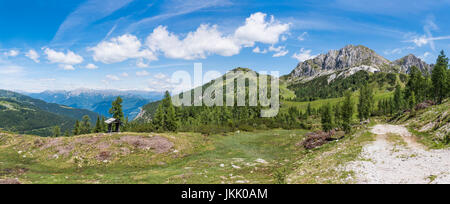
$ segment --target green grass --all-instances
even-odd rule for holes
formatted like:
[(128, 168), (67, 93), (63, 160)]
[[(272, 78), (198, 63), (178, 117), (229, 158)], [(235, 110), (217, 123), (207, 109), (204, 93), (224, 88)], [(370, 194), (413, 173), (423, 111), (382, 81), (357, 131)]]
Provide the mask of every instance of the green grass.
[[(35, 145), (37, 139), (43, 139), (45, 144), (53, 138), (41, 138), (33, 136), (0, 133), (0, 178), (18, 178), (21, 183), (196, 183), (253, 183), (257, 184), (278, 183), (337, 183), (336, 178), (332, 175), (337, 174), (344, 178), (349, 172), (341, 172), (337, 169), (324, 173), (324, 169), (329, 169), (338, 165), (356, 159), (364, 142), (371, 140), (371, 135), (361, 134), (347, 138), (339, 142), (332, 142), (312, 151), (306, 151), (303, 147), (295, 145), (304, 140), (306, 130), (276, 130), (267, 131), (241, 132), (208, 136), (191, 133), (163, 134), (157, 134), (174, 142), (174, 147), (170, 152), (162, 154), (156, 154), (151, 151), (133, 149), (127, 144), (117, 144), (113, 142), (125, 135), (150, 137), (149, 134), (127, 133), (103, 137), (96, 143), (81, 145), (75, 145), (75, 150), (67, 156), (53, 157), (57, 151), (53, 148), (42, 150)], [(99, 154), (96, 145), (108, 141), (112, 144), (108, 151), (114, 151), (124, 147), (130, 148), (134, 152), (125, 156), (117, 156), (111, 159), (106, 163), (97, 160), (95, 156)], [(306, 170), (313, 175), (322, 176), (320, 180), (295, 176), (299, 169)], [(73, 138), (62, 138), (63, 144), (68, 145), (81, 138), (91, 138), (96, 135), (86, 135)], [(176, 149), (177, 153), (171, 152)]]
[(315, 150), (306, 152), (293, 166), (296, 170), (292, 173), (289, 176), (290, 183), (327, 183), (331, 184), (354, 183), (354, 172), (342, 170), (342, 167), (348, 162), (354, 161), (358, 159), (364, 145), (376, 139), (373, 134), (364, 129), (358, 132), (354, 136), (349, 136), (337, 143), (335, 142), (329, 143)]

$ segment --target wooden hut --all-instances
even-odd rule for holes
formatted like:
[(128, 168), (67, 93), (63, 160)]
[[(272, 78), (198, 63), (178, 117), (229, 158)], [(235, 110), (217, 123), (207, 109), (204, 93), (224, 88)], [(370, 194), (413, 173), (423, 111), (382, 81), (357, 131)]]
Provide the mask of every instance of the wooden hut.
[(104, 122), (108, 125), (108, 131), (109, 133), (114, 132), (118, 132), (116, 133), (120, 132), (120, 127), (122, 124), (120, 120), (120, 119), (113, 118), (110, 118)]

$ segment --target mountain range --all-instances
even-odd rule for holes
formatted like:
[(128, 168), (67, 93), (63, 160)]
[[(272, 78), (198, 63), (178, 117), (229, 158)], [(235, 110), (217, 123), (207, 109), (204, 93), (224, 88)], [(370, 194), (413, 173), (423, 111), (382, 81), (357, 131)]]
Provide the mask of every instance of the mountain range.
[(12, 91), (0, 90), (0, 128), (10, 131), (29, 134), (33, 134), (43, 136), (48, 136), (52, 134), (53, 128), (55, 126), (60, 126), (62, 131), (70, 131), (75, 123), (76, 120), (81, 120), (84, 115), (88, 115), (94, 121), (98, 115), (98, 114), (88, 110), (79, 109), (52, 103), (48, 103), (44, 101), (20, 94)]
[(398, 73), (409, 73), (411, 67), (416, 66), (425, 74), (431, 73), (432, 65), (428, 65), (419, 58), (411, 54), (392, 62), (379, 55), (371, 49), (361, 45), (356, 46), (352, 45), (348, 45), (339, 50), (331, 50), (325, 54), (321, 54), (312, 59), (307, 60), (298, 64), (297, 66), (286, 78), (291, 81), (298, 81), (303, 82), (308, 81), (320, 76), (326, 75), (330, 75), (337, 72), (346, 71), (348, 75), (352, 75), (358, 71), (362, 70), (374, 73), (375, 72)]
[(26, 95), (52, 103), (56, 103), (75, 108), (86, 109), (97, 113), (101, 115), (109, 117), (110, 115), (108, 112), (111, 107), (111, 103), (119, 96), (123, 99), (123, 110), (125, 117), (129, 117), (130, 120), (134, 119), (139, 114), (141, 107), (151, 102), (160, 100), (164, 94), (156, 92), (136, 91), (103, 90), (81, 89), (77, 89), (72, 91), (46, 91), (39, 93), (29, 93)]

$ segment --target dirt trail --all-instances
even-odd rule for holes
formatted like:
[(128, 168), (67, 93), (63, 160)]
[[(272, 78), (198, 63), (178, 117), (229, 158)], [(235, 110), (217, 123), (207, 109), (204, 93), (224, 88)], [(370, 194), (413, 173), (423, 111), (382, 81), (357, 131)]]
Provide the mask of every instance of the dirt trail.
[[(353, 170), (356, 174), (356, 183), (393, 183), (410, 184), (445, 183), (450, 185), (450, 149), (436, 150), (427, 150), (420, 144), (416, 142), (414, 137), (404, 126), (388, 125), (377, 125), (372, 128), (371, 132), (377, 135), (376, 141), (364, 147), (361, 156), (363, 160), (348, 163), (345, 170)], [(388, 132), (400, 135), (406, 143), (406, 146), (398, 145), (394, 144), (386, 140)]]

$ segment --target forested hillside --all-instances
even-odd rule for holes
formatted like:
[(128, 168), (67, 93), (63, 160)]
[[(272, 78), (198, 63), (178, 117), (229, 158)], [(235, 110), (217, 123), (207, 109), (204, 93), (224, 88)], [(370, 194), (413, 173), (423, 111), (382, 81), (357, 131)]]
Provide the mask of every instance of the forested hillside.
[(9, 131), (28, 134), (32, 134), (42, 136), (49, 136), (53, 135), (54, 127), (56, 126), (60, 127), (61, 134), (67, 131), (70, 131), (76, 120), (80, 120), (85, 114), (93, 118), (97, 117), (97, 114), (87, 110), (76, 109), (56, 104), (52, 104), (13, 92), (4, 90), (0, 90), (0, 122), (0, 128)]

